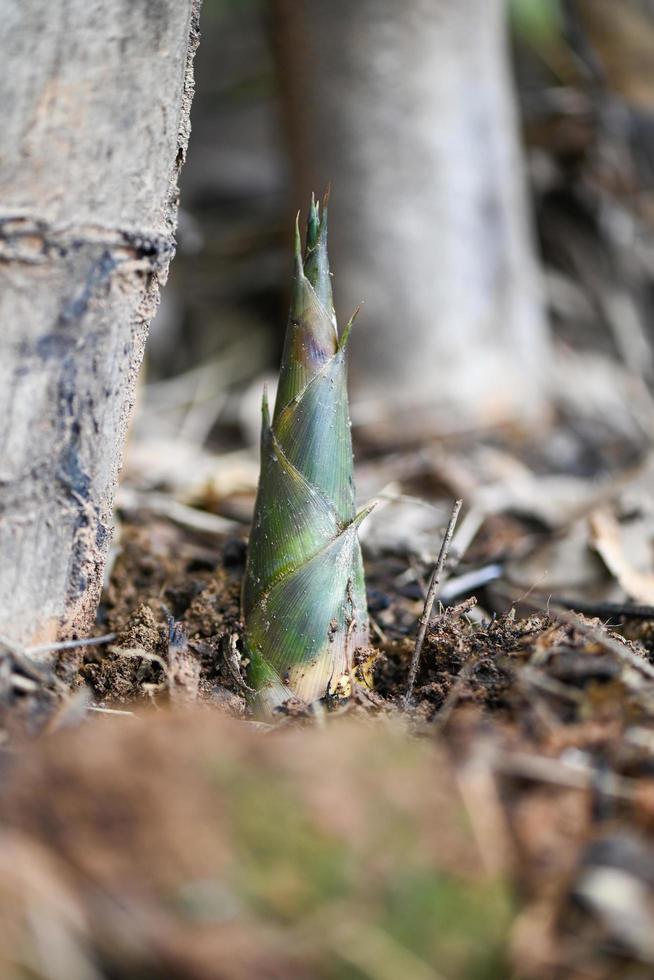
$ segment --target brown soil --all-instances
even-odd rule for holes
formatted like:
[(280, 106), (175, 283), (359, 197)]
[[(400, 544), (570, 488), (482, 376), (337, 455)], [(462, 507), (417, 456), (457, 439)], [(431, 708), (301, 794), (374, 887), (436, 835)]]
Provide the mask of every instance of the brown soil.
[[(421, 601), (419, 586), (398, 588), (398, 558), (369, 561), (370, 603), (376, 637), (373, 648), (361, 652), (361, 672), (373, 665), (373, 690), (357, 685), (353, 696), (316, 710), (291, 703), (272, 727), (249, 719), (238, 604), (245, 552), (242, 538), (208, 538), (152, 518), (125, 525), (98, 621), (98, 632), (117, 634), (110, 643), (63, 653), (53, 666), (36, 665), (15, 651), (6, 651), (2, 718), (6, 735), (5, 791), (0, 800), (0, 947), (3, 977), (93, 978), (404, 977), (493, 978), (646, 978), (654, 967), (650, 928), (654, 911), (654, 726), (650, 622), (629, 623), (631, 639), (577, 614), (516, 616), (515, 610), (474, 623), (474, 600), (440, 610), (428, 629), (411, 709), (403, 705)], [(58, 936), (64, 972), (47, 973), (39, 943), (42, 930)]]

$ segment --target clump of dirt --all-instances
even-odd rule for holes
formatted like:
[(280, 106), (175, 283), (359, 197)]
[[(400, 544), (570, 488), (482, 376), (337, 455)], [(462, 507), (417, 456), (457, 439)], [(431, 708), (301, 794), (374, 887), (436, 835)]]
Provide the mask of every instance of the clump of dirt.
[[(201, 630), (203, 636), (210, 635), (221, 625), (225, 615), (238, 620), (238, 595), (245, 562), (246, 544), (242, 538), (204, 535), (166, 521), (149, 517), (144, 523), (122, 523), (117, 553), (98, 614), (98, 624), (109, 630), (120, 631), (138, 606), (147, 605), (152, 608), (157, 619), (163, 622), (170, 618), (181, 620), (188, 615), (190, 628)], [(203, 601), (198, 599), (207, 590), (217, 598), (204, 604), (206, 608), (203, 615)]]
[[(433, 721), (446, 705), (450, 708), (454, 696), (458, 705), (475, 704), (495, 713), (502, 712), (509, 717), (515, 710), (515, 682), (517, 664), (533, 655), (540, 642), (546, 642), (556, 624), (546, 617), (536, 616), (517, 620), (512, 611), (483, 625), (468, 620), (465, 615), (471, 604), (467, 602), (446, 608), (430, 622), (422, 652), (413, 701), (413, 714), (424, 721)], [(413, 636), (383, 644), (375, 673), (375, 690), (395, 703), (406, 689), (408, 666), (415, 644)]]
[(91, 648), (79, 666), (78, 682), (90, 685), (94, 698), (103, 706), (148, 700), (166, 701), (180, 694), (219, 706), (231, 714), (242, 715), (246, 709), (238, 641), (241, 633), (239, 601), (246, 546), (239, 538), (213, 538), (209, 547), (205, 538), (163, 521), (156, 521), (150, 525), (127, 524), (122, 527), (119, 552), (98, 615), (103, 627), (116, 633), (115, 641), (107, 648)]
[(219, 566), (209, 585), (196, 596), (180, 618), (184, 622), (189, 636), (195, 639), (206, 638), (223, 635), (240, 624), (240, 583), (243, 566), (239, 565), (234, 575), (234, 566), (230, 566), (229, 570)]
[(88, 656), (80, 669), (80, 675), (91, 687), (96, 699), (122, 703), (130, 701), (160, 685), (164, 666), (163, 656), (167, 650), (165, 625), (157, 623), (154, 611), (147, 605), (141, 603), (127, 620), (117, 639), (116, 644), (110, 648), (109, 652)]

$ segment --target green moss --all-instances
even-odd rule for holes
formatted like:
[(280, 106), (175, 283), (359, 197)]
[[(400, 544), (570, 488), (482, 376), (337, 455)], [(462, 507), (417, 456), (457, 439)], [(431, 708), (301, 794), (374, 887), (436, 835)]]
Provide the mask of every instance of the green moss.
[[(291, 945), (299, 936), (316, 961), (316, 975), (327, 978), (386, 977), (379, 964), (390, 956), (402, 973), (410, 971), (409, 964), (423, 964), (451, 980), (500, 980), (508, 975), (505, 953), (507, 931), (514, 911), (506, 884), (481, 877), (472, 880), (441, 870), (425, 857), (424, 833), (416, 822), (414, 805), (403, 807), (401, 800), (379, 797), (373, 787), (383, 781), (384, 764), (389, 771), (403, 759), (409, 771), (422, 768), (421, 750), (407, 741), (388, 742), (383, 739), (378, 753), (373, 747), (361, 765), (362, 793), (366, 800), (367, 833), (348, 837), (329, 830), (305, 798), (305, 787), (289, 772), (260, 765), (243, 767), (235, 759), (220, 759), (212, 772), (223, 798), (233, 858), (225, 886), (246, 915), (270, 927), (281, 928)], [(469, 836), (464, 816), (453, 806), (453, 816), (462, 835)], [(334, 809), (344, 802), (334, 798)], [(417, 966), (416, 980), (422, 980)]]
[(504, 955), (506, 932), (511, 919), (512, 905), (506, 886), (500, 882), (470, 882), (430, 871), (405, 875), (400, 871), (391, 883), (384, 900), (379, 926), (399, 943), (429, 963), (439, 964), (439, 970), (448, 977), (464, 977), (468, 980), (498, 980), (507, 976), (507, 966)]
[(347, 896), (352, 891), (352, 876), (346, 849), (341, 841), (321, 831), (308, 818), (301, 803), (288, 785), (280, 785), (279, 780), (260, 772), (254, 778), (243, 776), (234, 784), (229, 803), (237, 862), (234, 869), (238, 893), (261, 915), (286, 922), (296, 922), (304, 917), (313, 915), (321, 905)]

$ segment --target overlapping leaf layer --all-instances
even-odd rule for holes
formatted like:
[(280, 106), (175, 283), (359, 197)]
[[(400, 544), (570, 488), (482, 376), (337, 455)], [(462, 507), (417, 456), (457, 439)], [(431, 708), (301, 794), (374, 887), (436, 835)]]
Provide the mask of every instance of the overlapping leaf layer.
[(261, 469), (242, 598), (251, 683), (258, 693), (259, 706), (266, 711), (294, 696), (309, 703), (326, 695), (351, 668), (354, 650), (367, 641), (368, 627), (362, 560), (356, 530), (368, 511), (356, 515), (353, 479), (353, 461), (346, 385), (349, 324), (339, 340), (333, 306), (327, 251), (327, 201), (321, 206), (313, 202), (309, 214), (306, 248), (303, 259), (299, 233), (296, 227), (294, 280), (291, 305), (273, 420), (264, 394), (261, 448)]

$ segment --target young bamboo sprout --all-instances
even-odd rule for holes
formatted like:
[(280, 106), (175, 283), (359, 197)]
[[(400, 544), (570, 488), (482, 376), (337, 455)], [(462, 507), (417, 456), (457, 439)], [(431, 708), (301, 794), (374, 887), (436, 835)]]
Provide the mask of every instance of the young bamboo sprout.
[(353, 463), (346, 381), (348, 339), (353, 317), (339, 338), (334, 314), (327, 251), (327, 197), (321, 206), (312, 200), (308, 221), (306, 248), (303, 260), (299, 231), (296, 223), (293, 291), (274, 414), (271, 421), (265, 392), (262, 407), (261, 468), (242, 597), (246, 647), (250, 662), (250, 684), (257, 690), (258, 707), (268, 712), (294, 695), (309, 704), (333, 691), (351, 668), (354, 651), (369, 639), (363, 568), (357, 530), (370, 508), (356, 514), (353, 477)]

